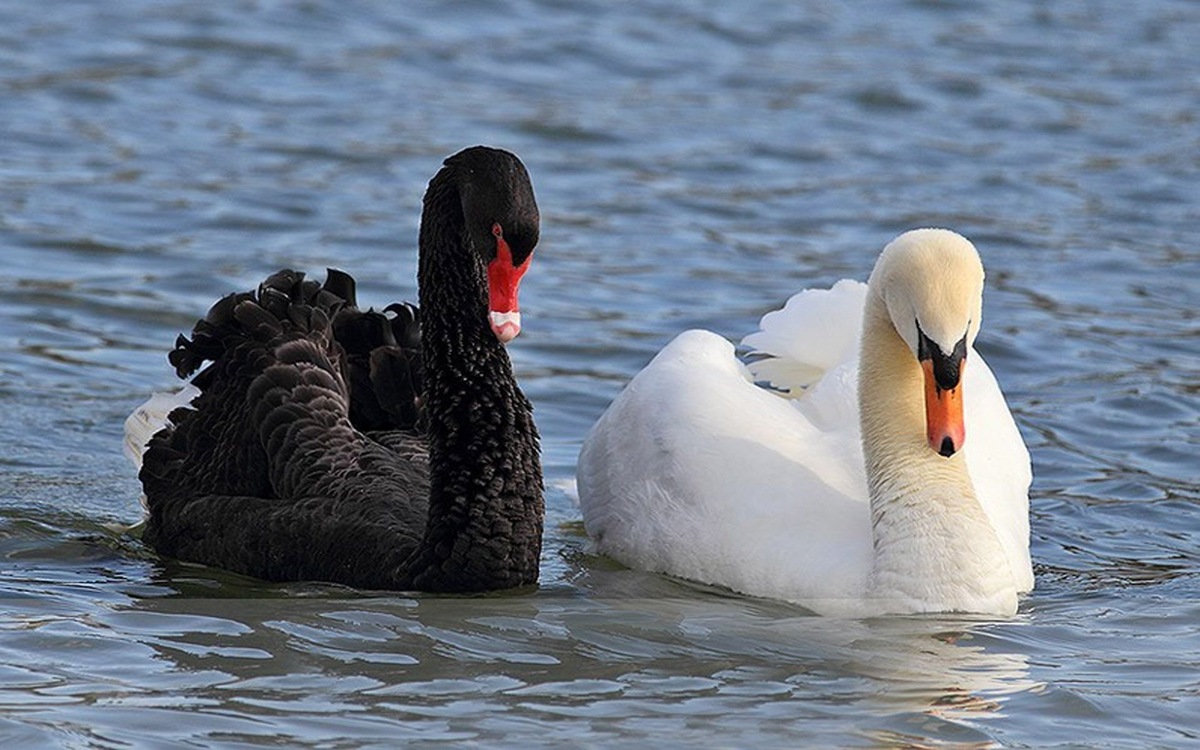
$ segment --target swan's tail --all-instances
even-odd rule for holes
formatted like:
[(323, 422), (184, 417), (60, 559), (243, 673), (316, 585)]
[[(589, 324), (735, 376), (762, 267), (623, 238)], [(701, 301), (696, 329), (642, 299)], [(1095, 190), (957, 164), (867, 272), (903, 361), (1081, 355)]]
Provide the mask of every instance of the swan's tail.
[(830, 369), (856, 353), (860, 336), (867, 286), (860, 282), (842, 279), (830, 289), (805, 290), (791, 297), (782, 309), (768, 313), (760, 320), (760, 330), (745, 337), (740, 344), (749, 349), (748, 366), (756, 381), (765, 383), (794, 397), (800, 396)]

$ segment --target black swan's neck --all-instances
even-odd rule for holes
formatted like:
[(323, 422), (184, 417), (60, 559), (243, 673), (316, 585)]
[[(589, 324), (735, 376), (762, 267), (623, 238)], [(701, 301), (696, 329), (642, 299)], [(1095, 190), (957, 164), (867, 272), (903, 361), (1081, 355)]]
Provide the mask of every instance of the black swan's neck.
[(429, 520), (409, 573), (415, 587), (445, 590), (483, 590), (514, 587), (536, 582), (542, 534), (543, 500), (538, 438), (530, 404), (517, 385), (507, 351), (492, 332), (487, 319), (487, 291), (483, 263), (470, 245), (457, 189), (443, 172), (433, 179), (425, 199), (420, 232), (419, 283), (421, 311), (421, 335), (425, 374), (425, 410), (428, 420), (430, 459)]

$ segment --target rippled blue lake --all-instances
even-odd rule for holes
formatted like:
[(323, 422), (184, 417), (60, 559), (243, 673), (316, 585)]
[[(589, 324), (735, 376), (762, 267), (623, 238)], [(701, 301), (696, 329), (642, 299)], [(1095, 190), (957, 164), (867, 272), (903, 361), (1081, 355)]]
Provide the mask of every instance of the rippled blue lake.
[[(0, 743), (5, 747), (708, 747), (891, 746), (1194, 747), (1200, 736), (1200, 9), (1196, 2), (903, 0), (768, 2), (414, 2), (245, 0), (226, 2), (0, 2)], [(443, 156), (477, 142), (514, 149), (530, 168), (543, 212), (543, 242), (522, 290), (525, 330), (510, 349), (543, 435), (549, 511), (541, 585), (537, 592), (469, 598), (377, 594), (315, 584), (270, 585), (159, 558), (120, 528), (139, 520), (138, 483), (120, 451), (122, 419), (149, 391), (173, 384), (164, 352), (220, 294), (251, 287), (275, 268), (345, 268), (360, 278), (364, 303), (415, 298), (415, 242), (421, 192)], [(1032, 533), (1038, 585), (1012, 620), (913, 616), (845, 622), (632, 570), (591, 555), (569, 488), (583, 434), (628, 379), (680, 329), (701, 326), (738, 339), (797, 289), (865, 276), (885, 241), (915, 225), (948, 225), (976, 241), (989, 272), (981, 348), (1005, 389), (1033, 456)]]

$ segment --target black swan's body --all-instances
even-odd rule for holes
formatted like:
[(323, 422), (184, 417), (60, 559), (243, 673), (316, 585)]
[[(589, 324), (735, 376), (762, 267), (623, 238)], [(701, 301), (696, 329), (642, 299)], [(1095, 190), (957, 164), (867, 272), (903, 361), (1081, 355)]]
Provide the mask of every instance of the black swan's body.
[(357, 309), (353, 278), (332, 270), (323, 286), (289, 270), (270, 276), (256, 292), (224, 297), (195, 328), (191, 340), (181, 336), (169, 358), (182, 378), (209, 362), (192, 380), (201, 393), (148, 442), (140, 474), (149, 512), (144, 539), (161, 553), (270, 580), (322, 580), (369, 588), (470, 592), (519, 586), (537, 581), (544, 507), (538, 440), (529, 402), (517, 386), (504, 344), (517, 333), (516, 288), (538, 238), (538, 212), (527, 174), (515, 155), (477, 146), (448, 158), (426, 192), (419, 241), (420, 312), (408, 305), (392, 305), (382, 313)]

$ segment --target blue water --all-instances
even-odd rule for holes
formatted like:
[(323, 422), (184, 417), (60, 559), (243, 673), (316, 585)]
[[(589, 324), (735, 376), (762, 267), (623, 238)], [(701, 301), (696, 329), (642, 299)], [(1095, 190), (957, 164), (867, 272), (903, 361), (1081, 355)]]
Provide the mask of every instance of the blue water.
[[(1200, 739), (1200, 59), (1200, 5), (1194, 2), (900, 0), (718, 3), (630, 2), (98, 2), (0, 2), (0, 743), (7, 747), (389, 747), (884, 746), (1191, 747)], [(543, 241), (522, 290), (525, 330), (509, 350), (537, 413), (550, 492), (541, 588), (533, 594), (465, 598), (371, 594), (317, 584), (269, 585), (158, 558), (119, 527), (139, 520), (138, 484), (120, 452), (122, 419), (148, 392), (173, 383), (164, 352), (220, 294), (252, 286), (278, 267), (351, 270), (367, 303), (415, 297), (415, 233), (423, 187), (444, 156), (474, 142), (514, 149), (530, 168), (543, 212)], [(699, 325), (737, 339), (797, 289), (866, 275), (881, 245), (905, 228), (947, 225), (974, 239), (989, 270), (981, 348), (1004, 386), (1033, 456), (1032, 534), (1038, 585), (1012, 620), (928, 617), (841, 621), (644, 573), (590, 555), (568, 487), (583, 434), (621, 387), (677, 331)]]

